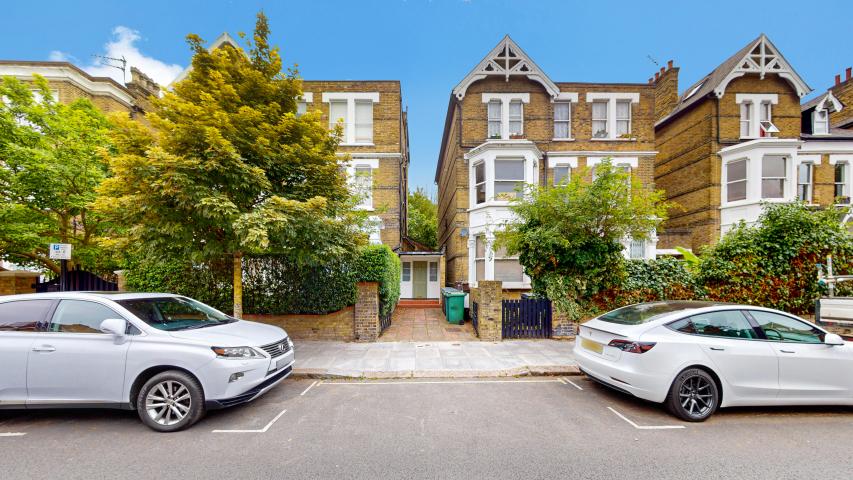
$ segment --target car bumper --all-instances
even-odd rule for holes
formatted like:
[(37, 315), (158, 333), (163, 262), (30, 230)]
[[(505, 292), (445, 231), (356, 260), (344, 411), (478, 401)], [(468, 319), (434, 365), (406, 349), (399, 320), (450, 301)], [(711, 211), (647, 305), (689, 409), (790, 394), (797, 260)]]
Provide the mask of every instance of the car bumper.
[(295, 362), (291, 362), (289, 365), (279, 370), (263, 381), (252, 388), (240, 394), (228, 398), (220, 399), (210, 399), (205, 402), (206, 409), (210, 410), (226, 408), (250, 402), (263, 395), (279, 383), (292, 374), (293, 366)]
[(593, 354), (589, 353), (577, 345), (574, 350), (574, 356), (580, 370), (592, 379), (616, 390), (647, 400), (655, 402), (664, 402), (669, 389), (668, 380), (661, 376), (642, 373), (639, 365), (624, 357), (617, 362), (598, 357)]

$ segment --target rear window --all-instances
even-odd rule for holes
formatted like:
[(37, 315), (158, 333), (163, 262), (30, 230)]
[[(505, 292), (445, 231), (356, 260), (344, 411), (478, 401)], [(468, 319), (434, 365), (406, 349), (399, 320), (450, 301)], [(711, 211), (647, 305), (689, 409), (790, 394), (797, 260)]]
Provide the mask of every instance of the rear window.
[(0, 331), (36, 331), (38, 327), (39, 322), (43, 321), (46, 314), (53, 302), (52, 300), (23, 300), (0, 303)]
[(598, 317), (598, 319), (606, 322), (627, 325), (637, 325), (653, 321), (668, 314), (675, 312), (710, 306), (708, 302), (656, 302), (652, 303), (645, 303), (627, 306), (612, 311)]

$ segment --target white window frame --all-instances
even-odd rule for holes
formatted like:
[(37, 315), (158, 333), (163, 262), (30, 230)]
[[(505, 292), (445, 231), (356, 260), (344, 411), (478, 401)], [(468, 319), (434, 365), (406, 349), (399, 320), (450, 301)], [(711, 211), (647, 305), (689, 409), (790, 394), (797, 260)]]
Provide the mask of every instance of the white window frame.
[[(754, 94), (748, 93), (742, 94), (740, 93), (735, 95), (735, 101), (738, 106), (740, 114), (740, 127), (739, 134), (741, 139), (755, 139), (763, 136), (767, 138), (771, 134), (779, 131), (772, 122), (772, 105), (778, 104), (778, 94)], [(768, 116), (766, 120), (763, 118), (764, 104), (766, 104)], [(748, 135), (744, 135), (744, 125), (748, 125)], [(744, 112), (748, 112), (749, 118), (744, 118)], [(742, 104), (750, 104), (749, 108), (744, 108)], [(765, 123), (770, 125), (761, 125)]]
[(313, 103), (313, 92), (304, 92), (301, 96), (297, 97), (297, 107), (296, 116), (298, 117), (304, 115), (308, 110), (308, 106)]
[(548, 161), (548, 165), (552, 170), (552, 184), (557, 186), (556, 176), (554, 172), (558, 168), (567, 168), (567, 174), (565, 178), (566, 182), (570, 180), (574, 169), (576, 169), (578, 165), (577, 157), (571, 156), (549, 156)]
[[(749, 198), (749, 158), (739, 158), (725, 163), (724, 167), (725, 183), (725, 202), (726, 204), (744, 201)], [(729, 177), (729, 168), (731, 165), (740, 162), (744, 162), (744, 175), (743, 179), (733, 180)], [(734, 200), (730, 199), (730, 185), (735, 184), (736, 183), (744, 183), (744, 193), (743, 198), (735, 199)]]
[[(472, 277), (474, 278), (474, 282), (478, 282), (481, 280), (485, 280), (487, 269), (487, 262), (490, 248), (490, 242), (488, 242), (485, 234), (479, 234), (474, 236), (474, 269)], [(482, 262), (483, 266), (483, 278), (479, 278), (477, 266), (478, 262)], [(483, 256), (478, 256), (477, 245), (478, 240), (482, 243)]]
[[(502, 184), (507, 183), (514, 183), (517, 189), (519, 184), (523, 187), (526, 182), (527, 160), (523, 157), (498, 157), (493, 160), (492, 165), (493, 173), (491, 177), (492, 179), (492, 191), (495, 200), (504, 201), (510, 201), (503, 198), (498, 198), (498, 194), (495, 187), (500, 183)], [(521, 162), (522, 168), (522, 178), (518, 179), (514, 178), (508, 179), (499, 179), (496, 177), (497, 169), (497, 164), (500, 162)], [(513, 193), (513, 197), (517, 197), (518, 194)], [(500, 194), (507, 194), (510, 192), (503, 192)]]
[[(473, 201), (474, 205), (480, 205), (486, 203), (488, 200), (488, 175), (486, 163), (484, 160), (480, 160), (472, 165), (472, 178), (474, 181), (473, 186), (474, 184)], [(476, 173), (479, 167), (481, 167), (483, 172), (482, 181), (478, 182)], [(479, 186), (482, 186), (483, 190), (483, 198), (481, 202), (477, 196)]]
[[(356, 144), (373, 144), (374, 130), (374, 123), (373, 102), (368, 100), (354, 100), (355, 107), (354, 109), (355, 115), (353, 125), (354, 129), (353, 138)], [(361, 105), (370, 106), (370, 115), (368, 120), (359, 117), (358, 112), (359, 111), (358, 106)], [(363, 137), (359, 138), (359, 127), (364, 127), (369, 125), (369, 137)]]
[[(494, 245), (492, 245), (493, 249), (493, 253), (492, 258), (493, 265), (492, 269), (493, 273), (493, 278), (496, 280), (500, 280), (506, 283), (516, 284), (517, 283), (523, 283), (525, 280), (524, 268), (520, 264), (519, 256), (498, 256), (498, 251), (494, 250)], [(502, 261), (513, 261), (517, 263), (521, 269), (521, 276), (520, 280), (506, 280), (497, 278), (496, 269), (497, 264)]]
[[(782, 199), (786, 198), (788, 190), (788, 168), (790, 164), (790, 157), (784, 155), (772, 154), (762, 156), (761, 161), (761, 199)], [(765, 176), (764, 169), (764, 161), (771, 157), (783, 159), (783, 170), (781, 176)], [(764, 182), (767, 181), (782, 181), (782, 190), (780, 196), (776, 197), (770, 197), (765, 195), (764, 186)]]
[(601, 102), (606, 102), (606, 119), (594, 118), (592, 112), (593, 108), (590, 104), (590, 111), (591, 125), (596, 121), (606, 121), (607, 129), (607, 135), (603, 137), (594, 137), (594, 130), (591, 131), (591, 140), (596, 141), (611, 141), (615, 140), (630, 141), (635, 141), (636, 137), (631, 129), (632, 125), (631, 118), (628, 119), (629, 123), (629, 128), (628, 137), (620, 137), (617, 133), (617, 109), (616, 104), (620, 101), (626, 101), (630, 102), (629, 113), (629, 117), (633, 116), (634, 105), (639, 104), (640, 98), (640, 94), (636, 92), (590, 92), (586, 94), (586, 100), (588, 103)]
[[(812, 113), (812, 118), (813, 124), (812, 133), (815, 135), (828, 135), (830, 132), (829, 113), (829, 109), (815, 109)], [(819, 113), (824, 115), (824, 120), (821, 121), (818, 117)], [(819, 132), (818, 125), (822, 125), (822, 126)]]
[[(373, 125), (373, 117), (375, 117), (375, 106), (380, 100), (380, 96), (379, 92), (322, 92), (322, 103), (338, 102), (346, 102), (347, 110), (346, 124), (343, 135), (341, 146), (370, 146), (374, 145), (373, 140), (375, 133), (373, 127), (371, 130), (371, 141), (357, 141), (356, 136), (356, 102), (369, 101), (374, 104), (372, 111), (370, 124)], [(330, 128), (334, 128), (334, 124), (331, 120), (331, 113), (329, 114), (330, 124)]]
[[(810, 161), (803, 161), (798, 164), (795, 172), (796, 188), (796, 197), (799, 201), (803, 201), (809, 204), (813, 204), (814, 188), (814, 163)], [(800, 171), (803, 167), (807, 167), (808, 177), (808, 181), (805, 183), (801, 182)], [(804, 186), (806, 194), (802, 197), (800, 194)]]
[[(572, 101), (562, 101), (554, 101), (553, 132), (553, 140), (572, 140), (572, 124), (571, 120), (572, 112)], [(557, 118), (557, 112), (558, 108), (564, 106), (567, 108), (567, 118), (563, 120)], [(558, 136), (557, 129), (558, 125), (566, 125), (566, 136)]]
[[(503, 125), (502, 118), (503, 105), (500, 100), (492, 100), (487, 103), (487, 120), (488, 124), (487, 129), (487, 139), (498, 139), (502, 138)], [(493, 113), (493, 107), (495, 107), (496, 112)], [(496, 115), (492, 114), (496, 113)]]
[[(834, 192), (834, 203), (841, 205), (850, 205), (850, 187), (849, 183), (850, 169), (850, 162), (836, 162), (834, 165), (833, 176)], [(838, 182), (836, 174), (840, 166), (842, 174), (842, 180)], [(837, 195), (840, 186), (842, 195)], [(839, 198), (846, 198), (846, 201), (838, 201)]]
[(371, 169), (369, 174), (371, 187), (360, 199), (360, 203), (355, 208), (361, 210), (374, 211), (373, 200), (373, 191), (375, 186), (374, 182), (375, 176), (375, 170), (379, 168), (379, 160), (374, 158), (357, 158), (342, 166), (347, 176), (347, 181), (353, 195), (363, 193), (354, 191), (359, 188), (359, 184), (356, 178), (359, 170)]
[(401, 278), (401, 282), (411, 282), (412, 266), (412, 262), (408, 261), (402, 261)]
[[(520, 136), (524, 136), (524, 103), (517, 99), (509, 101), (508, 124), (510, 138), (515, 135)], [(519, 111), (517, 115), (513, 114), (513, 106), (517, 106)], [(512, 124), (517, 124), (519, 128), (514, 129)]]
[[(616, 104), (617, 108), (615, 109), (616, 115), (615, 121), (616, 125), (616, 133), (617, 138), (627, 138), (622, 136), (626, 134), (629, 139), (632, 135), (632, 105), (630, 101), (626, 100), (616, 100)], [(619, 118), (619, 111), (618, 104), (627, 104), (628, 109), (628, 113), (627, 118)], [(623, 134), (619, 134), (619, 128), (620, 122), (627, 122), (627, 129)]]
[[(646, 258), (646, 241), (632, 238), (629, 242), (628, 247), (628, 255), (629, 259), (642, 260)], [(639, 255), (636, 254), (639, 249)]]
[(428, 282), (437, 282), (439, 274), (439, 267), (437, 261), (430, 261), (428, 265)]
[[(592, 102), (591, 107), (591, 120), (592, 130), (591, 134), (593, 139), (606, 139), (610, 137), (610, 123), (608, 117), (609, 110), (607, 101), (601, 100)], [(603, 105), (604, 117), (596, 116), (596, 105)], [(595, 128), (597, 123), (599, 124), (604, 123), (604, 135), (598, 136), (600, 129)]]
[[(489, 117), (488, 104), (493, 101), (497, 101), (501, 102), (500, 115), (501, 113), (500, 126), (500, 138), (491, 138), (489, 129), (487, 127), (487, 140), (507, 140), (511, 138), (510, 127), (510, 102), (521, 102), (521, 133), (523, 136), (524, 126), (524, 104), (529, 103), (530, 96), (529, 93), (482, 93), (482, 102), (487, 104), (487, 125), (495, 121)], [(519, 120), (513, 120), (514, 122)]]

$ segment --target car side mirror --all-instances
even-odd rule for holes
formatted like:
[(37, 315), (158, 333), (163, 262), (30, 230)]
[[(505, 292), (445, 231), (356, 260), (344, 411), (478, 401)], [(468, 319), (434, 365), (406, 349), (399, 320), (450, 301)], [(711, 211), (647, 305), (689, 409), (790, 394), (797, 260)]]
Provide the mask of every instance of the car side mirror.
[(824, 340), (824, 344), (832, 346), (841, 346), (845, 344), (844, 340), (839, 335), (832, 333), (827, 333)]
[(126, 335), (127, 325), (127, 321), (123, 319), (105, 319), (100, 325), (100, 330), (101, 332), (114, 335), (118, 337), (123, 337)]

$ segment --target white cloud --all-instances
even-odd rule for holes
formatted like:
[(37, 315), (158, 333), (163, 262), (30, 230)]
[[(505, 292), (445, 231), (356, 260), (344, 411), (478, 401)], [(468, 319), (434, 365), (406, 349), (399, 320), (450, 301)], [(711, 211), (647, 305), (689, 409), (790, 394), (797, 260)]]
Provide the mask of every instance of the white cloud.
[[(112, 31), (113, 39), (104, 45), (103, 56), (117, 58), (124, 57), (127, 61), (126, 80), (131, 81), (130, 67), (136, 67), (162, 86), (168, 85), (185, 68), (176, 64), (168, 64), (155, 58), (143, 54), (136, 45), (137, 41), (141, 39), (139, 32), (124, 26), (117, 26)], [(122, 84), (124, 80), (121, 69), (103, 64), (100, 59), (95, 59), (91, 65), (83, 68), (90, 74), (96, 76), (108, 76)], [(62, 54), (62, 52), (54, 51), (51, 56), (55, 53)]]
[(48, 60), (51, 61), (55, 61), (59, 62), (64, 61), (70, 61), (71, 56), (65, 52), (63, 52), (58, 50), (54, 50), (49, 53)]

